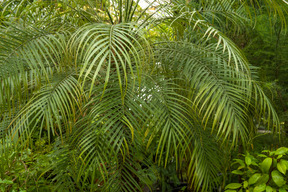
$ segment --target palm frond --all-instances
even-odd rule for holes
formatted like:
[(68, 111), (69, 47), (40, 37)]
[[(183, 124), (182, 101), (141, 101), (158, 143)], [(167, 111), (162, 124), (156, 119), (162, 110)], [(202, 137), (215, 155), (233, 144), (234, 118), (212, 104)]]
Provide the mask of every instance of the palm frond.
[(135, 25), (129, 24), (105, 25), (107, 24), (93, 24), (82, 27), (74, 33), (70, 41), (69, 45), (71, 48), (71, 54), (75, 56), (75, 63), (80, 69), (79, 77), (83, 79), (84, 84), (88, 76), (92, 79), (90, 90), (90, 96), (96, 79), (101, 71), (105, 73), (104, 92), (109, 80), (110, 74), (117, 74), (119, 85), (123, 100), (128, 79), (128, 75), (132, 75), (132, 79), (135, 75), (139, 76), (143, 65), (148, 59), (140, 55), (145, 53), (144, 45), (147, 44), (145, 39), (141, 36), (140, 32)]
[[(187, 172), (189, 187), (197, 191), (212, 191), (219, 186), (219, 174), (221, 173), (221, 169), (223, 165), (222, 158), (223, 151), (222, 153), (219, 143), (215, 137), (209, 133), (209, 129), (205, 130), (199, 125), (198, 130), (197, 127), (191, 138), (190, 143), (190, 148), (191, 154), (187, 155), (186, 156), (188, 166), (187, 167)], [(219, 146), (216, 149), (215, 146)]]
[[(187, 78), (193, 91), (191, 95), (191, 99), (196, 107), (202, 115), (202, 122), (206, 125), (211, 119), (213, 123), (212, 129), (217, 129), (217, 134), (227, 139), (231, 133), (233, 136), (233, 141), (237, 141), (239, 135), (244, 141), (247, 137), (248, 130), (252, 128), (251, 121), (247, 121), (251, 115), (250, 113), (251, 107), (255, 106), (254, 99), (260, 97), (262, 98), (260, 110), (255, 113), (264, 115), (270, 121), (268, 122), (279, 129), (279, 123), (277, 115), (270, 103), (269, 99), (258, 95), (262, 92), (254, 91), (259, 89), (258, 85), (252, 80), (248, 67), (247, 61), (244, 63), (236, 60), (230, 60), (229, 54), (223, 54), (223, 52), (214, 48), (220, 45), (211, 43), (207, 45), (200, 43), (184, 43), (180, 42), (176, 43), (170, 42), (160, 44), (157, 48), (159, 51), (158, 58), (166, 74), (182, 78)], [(263, 112), (264, 109), (268, 111)], [(235, 48), (231, 47), (231, 50)]]
[(64, 66), (65, 42), (65, 35), (63, 34), (55, 33), (51, 31), (46, 31), (34, 28), (25, 28), (22, 26), (12, 26), (10, 24), (6, 27), (1, 29), (1, 38), (0, 42), (1, 46), (0, 53), (0, 67), (1, 89), (0, 91), (1, 95), (1, 104), (5, 105), (1, 107), (1, 111), (7, 111), (11, 114), (16, 107), (19, 107), (26, 102), (31, 95), (30, 93), (38, 89), (41, 85), (41, 81), (48, 81), (53, 71), (58, 71), (63, 70)]
[(44, 86), (38, 91), (34, 93), (34, 95), (27, 103), (17, 115), (10, 126), (11, 134), (15, 135), (20, 134), (22, 139), (28, 139), (30, 135), (36, 128), (40, 130), (40, 135), (43, 130), (46, 129), (48, 133), (49, 141), (50, 139), (50, 135), (59, 135), (61, 136), (63, 132), (71, 132), (71, 127), (75, 120), (77, 104), (79, 105), (81, 102), (81, 90), (78, 83), (72, 73), (65, 74), (65, 73), (56, 78), (54, 77), (51, 83)]

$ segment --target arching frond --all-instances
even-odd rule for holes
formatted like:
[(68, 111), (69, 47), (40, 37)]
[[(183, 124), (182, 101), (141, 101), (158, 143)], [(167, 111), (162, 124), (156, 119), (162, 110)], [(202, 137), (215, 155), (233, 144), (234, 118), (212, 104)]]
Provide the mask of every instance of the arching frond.
[(41, 85), (41, 81), (48, 81), (53, 71), (59, 71), (66, 67), (64, 62), (65, 56), (65, 40), (66, 36), (63, 34), (53, 32), (48, 30), (46, 31), (34, 28), (25, 28), (21, 26), (10, 26), (0, 29), (1, 34), (1, 38), (0, 42), (1, 46), (0, 53), (0, 72), (1, 84), (0, 97), (2, 106), (1, 107), (1, 111), (5, 110), (11, 114), (14, 109), (15, 113), (15, 108), (20, 107), (26, 102), (31, 95), (30, 93), (38, 89)]
[(141, 56), (145, 51), (144, 47), (145, 45), (145, 39), (142, 37), (140, 32), (135, 25), (129, 24), (108, 25), (104, 24), (91, 24), (93, 25), (88, 25), (81, 28), (73, 34), (69, 44), (71, 50), (71, 54), (75, 56), (75, 63), (80, 69), (79, 77), (83, 79), (83, 84), (89, 76), (92, 80), (90, 90), (90, 96), (96, 79), (101, 71), (105, 73), (104, 90), (107, 86), (111, 74), (117, 74), (119, 85), (123, 100), (128, 79), (128, 75), (131, 75), (133, 79), (135, 75), (139, 76), (144, 63), (150, 58), (148, 54), (148, 58)]
[[(191, 154), (187, 155), (186, 156), (188, 166), (187, 167), (187, 173), (189, 184), (191, 189), (198, 191), (212, 191), (219, 186), (219, 174), (223, 165), (222, 157), (223, 153), (219, 144), (214, 136), (210, 134), (209, 129), (204, 130), (201, 124), (195, 132), (191, 138), (190, 136), (190, 148)], [(219, 146), (216, 149), (215, 146)]]
[[(202, 44), (184, 43), (179, 42), (176, 44), (170, 42), (158, 47), (159, 51), (159, 57), (166, 73), (179, 77), (187, 78), (190, 84), (192, 90), (191, 98), (195, 106), (203, 116), (202, 122), (206, 125), (211, 120), (214, 122), (212, 128), (217, 130), (217, 134), (226, 138), (231, 134), (233, 135), (233, 141), (237, 141), (238, 135), (245, 140), (249, 131), (253, 126), (247, 121), (251, 116), (251, 107), (255, 106), (254, 98), (259, 98), (262, 93), (254, 90), (259, 88), (257, 84), (252, 80), (249, 72), (245, 71), (239, 71), (237, 67), (229, 61), (229, 56), (224, 54), (220, 51), (215, 49), (217, 45), (210, 44), (206, 46)], [(262, 97), (261, 103), (262, 107), (256, 109), (255, 113), (264, 115), (268, 114), (267, 118), (271, 120), (275, 126), (279, 128), (278, 119), (276, 114), (268, 99)], [(268, 111), (263, 112), (264, 109)]]
[(52, 82), (43, 87), (38, 91), (34, 93), (34, 95), (27, 103), (17, 115), (10, 126), (11, 134), (14, 136), (20, 134), (22, 139), (29, 139), (31, 133), (37, 128), (40, 130), (40, 134), (45, 129), (47, 130), (49, 139), (51, 134), (61, 136), (63, 132), (71, 132), (71, 127), (75, 120), (77, 104), (79, 105), (81, 101), (81, 90), (79, 86), (78, 82), (73, 75), (73, 73), (67, 74), (64, 73), (56, 78), (54, 77)]

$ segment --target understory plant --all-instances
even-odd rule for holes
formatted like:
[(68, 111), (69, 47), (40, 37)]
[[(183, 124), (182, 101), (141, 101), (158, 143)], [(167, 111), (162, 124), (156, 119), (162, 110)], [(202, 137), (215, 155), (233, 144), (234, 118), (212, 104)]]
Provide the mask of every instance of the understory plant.
[(44, 191), (51, 191), (50, 183), (47, 178), (50, 175), (46, 173), (55, 158), (55, 156), (50, 146), (42, 139), (35, 141), (33, 149), (27, 148), (21, 148), (15, 142), (11, 141), (5, 141), (5, 143), (0, 142), (0, 192), (18, 192), (35, 191), (39, 190)]
[(274, 151), (267, 150), (263, 150), (262, 153), (255, 156), (247, 152), (244, 156), (244, 159), (235, 159), (233, 164), (237, 164), (239, 166), (234, 170), (233, 170), (231, 174), (238, 175), (239, 182), (233, 183), (228, 184), (225, 188), (225, 192), (260, 192), (264, 191), (269, 192), (274, 192), (278, 191), (281, 192), (285, 192), (288, 190), (288, 186), (287, 184), (288, 178), (286, 173), (288, 168), (287, 153), (288, 155), (288, 148), (284, 147), (281, 147)]

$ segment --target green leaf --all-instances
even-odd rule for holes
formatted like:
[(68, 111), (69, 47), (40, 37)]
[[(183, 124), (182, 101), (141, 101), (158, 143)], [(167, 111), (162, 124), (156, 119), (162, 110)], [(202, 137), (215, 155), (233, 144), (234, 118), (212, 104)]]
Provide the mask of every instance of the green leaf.
[(273, 188), (270, 186), (266, 186), (266, 192), (273, 192)]
[(247, 165), (247, 166), (251, 165), (252, 161), (250, 157), (249, 156), (245, 156), (245, 162)]
[(275, 151), (276, 156), (277, 155), (284, 155), (288, 152), (288, 148), (284, 147), (281, 147), (279, 148)]
[(269, 175), (268, 174), (264, 174), (258, 179), (257, 184), (258, 185), (265, 183), (267, 183), (269, 179)]
[(263, 154), (258, 154), (259, 157), (263, 157), (266, 158), (268, 156)]
[(281, 159), (283, 156), (284, 155), (278, 155), (277, 159)]
[(275, 170), (273, 172), (272, 170), (271, 176), (272, 174), (272, 178), (276, 185), (280, 187), (284, 185), (286, 182), (283, 176), (279, 171)]
[(238, 192), (235, 190), (227, 189), (229, 190), (225, 190), (225, 192)]
[(258, 180), (261, 176), (261, 174), (259, 173), (257, 173), (253, 175), (249, 178), (248, 182), (250, 186), (251, 185), (257, 182)]
[(280, 187), (279, 192), (285, 192), (287, 191), (283, 188), (281, 188)]
[(263, 184), (256, 186), (253, 191), (254, 192), (261, 192), (265, 190), (266, 188), (266, 184)]
[(251, 164), (255, 166), (259, 166), (258, 165), (255, 161), (252, 160)]
[(243, 182), (243, 187), (246, 188), (248, 187), (248, 182), (246, 181)]
[(288, 161), (283, 159), (280, 160), (286, 165), (286, 168), (288, 168)]
[(238, 170), (235, 170), (231, 172), (234, 174), (239, 175), (243, 175), (244, 173), (242, 171)]
[(5, 180), (0, 180), (0, 183), (11, 185), (9, 184), (13, 184), (13, 181), (11, 180), (3, 179)]
[(279, 160), (281, 161), (277, 163), (277, 168), (279, 171), (285, 175), (286, 174), (287, 166), (286, 168), (286, 164), (283, 160)]
[[(232, 165), (237, 163), (240, 164), (240, 167), (245, 167), (245, 164), (243, 160), (239, 159), (234, 159), (234, 163), (233, 161)], [(238, 169), (239, 169), (239, 168), (238, 167)]]
[(262, 153), (269, 153), (271, 151), (267, 150), (263, 150)]
[(260, 167), (264, 173), (268, 173), (270, 168), (272, 164), (272, 158), (268, 157), (269, 158), (265, 158), (261, 164), (260, 162)]
[(243, 184), (237, 183), (232, 183), (228, 184), (225, 188), (226, 189), (237, 189), (243, 186), (241, 185)]

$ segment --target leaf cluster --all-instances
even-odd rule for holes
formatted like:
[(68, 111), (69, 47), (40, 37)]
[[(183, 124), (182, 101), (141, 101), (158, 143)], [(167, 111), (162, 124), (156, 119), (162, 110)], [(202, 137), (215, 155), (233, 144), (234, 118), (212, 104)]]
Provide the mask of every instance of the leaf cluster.
[[(232, 174), (237, 174), (241, 178), (241, 182), (237, 183), (232, 183), (228, 184), (225, 188), (225, 192), (248, 191), (259, 192), (263, 191), (270, 192), (278, 191), (283, 192), (288, 190), (286, 171), (288, 167), (288, 163), (287, 158), (288, 148), (284, 147), (281, 147), (274, 151), (265, 150), (260, 154), (258, 154), (257, 158), (247, 152), (244, 156), (244, 160), (240, 159), (235, 159), (233, 164), (239, 164), (238, 168), (232, 171)], [(260, 157), (262, 159), (259, 161)]]

